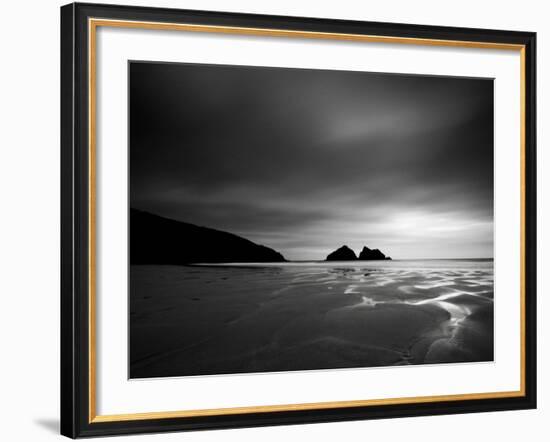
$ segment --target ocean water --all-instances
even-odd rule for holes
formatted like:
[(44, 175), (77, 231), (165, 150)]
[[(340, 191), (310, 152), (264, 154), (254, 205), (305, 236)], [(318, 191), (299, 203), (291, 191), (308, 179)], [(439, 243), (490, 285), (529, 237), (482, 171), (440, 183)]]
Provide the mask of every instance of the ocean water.
[(409, 260), (330, 262), (246, 263), (185, 266), (132, 266), (130, 300), (130, 377), (153, 377), (340, 368), (493, 361), (493, 259), (460, 260)]
[(427, 270), (441, 268), (468, 270), (493, 270), (493, 258), (477, 258), (475, 259), (404, 259), (398, 260), (346, 261), (296, 261), (265, 263), (237, 263), (203, 264), (199, 263), (195, 266), (241, 267), (279, 267), (283, 268), (302, 267), (321, 268), (344, 267), (362, 267), (412, 269), (425, 269)]
[(281, 282), (289, 289), (295, 284), (309, 283), (326, 285), (329, 290), (331, 285), (335, 285), (346, 294), (362, 294), (362, 302), (372, 305), (379, 303), (402, 302), (414, 305), (434, 303), (448, 310), (453, 317), (467, 317), (471, 312), (466, 303), (457, 302), (453, 303), (452, 299), (464, 295), (493, 300), (493, 259), (434, 259), (430, 260), (345, 261), (331, 262), (304, 261), (280, 263), (236, 263), (215, 265), (221, 267), (252, 268), (256, 267), (280, 269)]

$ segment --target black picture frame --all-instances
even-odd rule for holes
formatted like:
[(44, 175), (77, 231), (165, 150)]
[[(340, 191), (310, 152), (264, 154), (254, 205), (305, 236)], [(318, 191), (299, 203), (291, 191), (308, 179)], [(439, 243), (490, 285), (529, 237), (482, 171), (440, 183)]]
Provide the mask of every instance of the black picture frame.
[[(259, 426), (479, 412), (536, 408), (536, 96), (536, 33), (526, 32), (321, 19), (156, 8), (72, 3), (61, 8), (61, 434), (72, 438), (109, 435)], [(129, 21), (176, 23), (261, 29), (272, 29), (316, 33), (346, 34), (487, 44), (518, 45), (523, 53), (524, 109), (524, 150), (523, 277), (522, 286), (524, 294), (523, 373), (523, 394), (512, 397), (487, 397), (463, 400), (439, 400), (435, 402), (409, 402), (363, 406), (277, 411), (265, 411), (209, 416), (181, 417), (166, 417), (152, 416), (139, 419), (101, 420), (94, 419), (94, 398), (89, 394), (94, 385), (90, 369), (90, 332), (90, 319), (93, 315), (90, 304), (90, 270), (94, 251), (88, 235), (92, 219), (90, 211), (89, 139), (90, 135), (89, 68), (89, 18)]]

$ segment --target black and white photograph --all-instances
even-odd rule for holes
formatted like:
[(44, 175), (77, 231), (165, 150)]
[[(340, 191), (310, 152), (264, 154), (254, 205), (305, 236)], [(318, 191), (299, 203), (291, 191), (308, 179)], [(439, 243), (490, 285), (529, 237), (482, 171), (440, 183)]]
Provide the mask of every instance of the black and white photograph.
[[(303, 7), (283, 0), (274, 9), (251, 2), (241, 8), (182, 5), (121, 5), (78, 3), (61, 6), (56, 78), (59, 73), (59, 154), (56, 165), (60, 248), (57, 350), (42, 345), (43, 329), (35, 317), (50, 314), (23, 295), (24, 308), (12, 309), (11, 331), (32, 337), (16, 369), (44, 365), (44, 353), (58, 355), (60, 433), (71, 438), (161, 433), (232, 429), (223, 438), (335, 440), (368, 434), (375, 439), (464, 439), (462, 428), (485, 439), (522, 439), (526, 428), (538, 432), (537, 409), (540, 321), (537, 325), (537, 257), (541, 244), (537, 231), (537, 142), (537, 27), (542, 29), (535, 5), (524, 5), (511, 15), (493, 6), (440, 11), (427, 5), (358, 4)], [(23, 238), (5, 229), (20, 245), (43, 219), (42, 180), (8, 217), (26, 228)], [(50, 275), (46, 260), (9, 253), (27, 269), (17, 280), (18, 289)], [(38, 152), (46, 146), (41, 128), (28, 119), (15, 135), (22, 143), (26, 166), (44, 167), (40, 157), (28, 159), (29, 135), (39, 134)], [(19, 93), (11, 113), (27, 113), (40, 95)], [(30, 79), (35, 67), (16, 71), (28, 88), (41, 83)], [(9, 178), (8, 195), (18, 185)], [(25, 381), (37, 378), (31, 369)], [(41, 413), (40, 401), (31, 408)]]
[(129, 68), (129, 327), (129, 377), (139, 378), (480, 362), (494, 361), (493, 304), (493, 79), (328, 70), (130, 61)]

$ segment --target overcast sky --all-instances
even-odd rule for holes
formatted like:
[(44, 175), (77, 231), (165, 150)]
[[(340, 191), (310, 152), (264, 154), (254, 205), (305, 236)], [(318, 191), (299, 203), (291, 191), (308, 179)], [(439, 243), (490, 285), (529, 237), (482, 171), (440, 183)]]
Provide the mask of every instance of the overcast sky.
[(182, 64), (130, 63), (130, 206), (179, 220), (235, 233), (273, 248), (290, 260), (324, 259), (328, 253), (345, 244), (358, 252), (364, 245), (381, 250), (394, 258), (457, 258), (493, 256), (493, 80), (334, 71)]

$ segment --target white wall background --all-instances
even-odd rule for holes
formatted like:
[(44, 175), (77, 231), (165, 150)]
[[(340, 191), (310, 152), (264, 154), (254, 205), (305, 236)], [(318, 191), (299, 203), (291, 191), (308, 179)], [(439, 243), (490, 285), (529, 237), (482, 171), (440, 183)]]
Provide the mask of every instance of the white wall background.
[[(59, 45), (59, 7), (63, 2), (56, 0), (7, 1), (2, 5), (0, 87), (0, 411), (0, 439), (8, 441), (37, 441), (58, 439), (59, 377)], [(333, 18), (538, 31), (539, 259), (539, 410), (278, 427), (125, 437), (129, 441), (162, 441), (166, 440), (209, 441), (349, 440), (409, 440), (434, 441), (493, 440), (497, 441), (544, 440), (550, 433), (550, 385), (547, 375), (550, 359), (550, 346), (546, 341), (550, 335), (550, 322), (543, 317), (550, 307), (547, 293), (549, 281), (544, 272), (550, 246), (548, 231), (542, 226), (550, 220), (550, 204), (544, 193), (550, 186), (550, 175), (542, 172), (550, 166), (550, 156), (546, 146), (550, 133), (545, 126), (550, 95), (547, 85), (550, 63), (545, 55), (550, 45), (550, 10), (543, 1), (467, 0), (448, 2), (424, 0), (388, 0), (384, 2), (280, 0), (274, 1), (232, 0), (120, 1), (127, 4)]]

